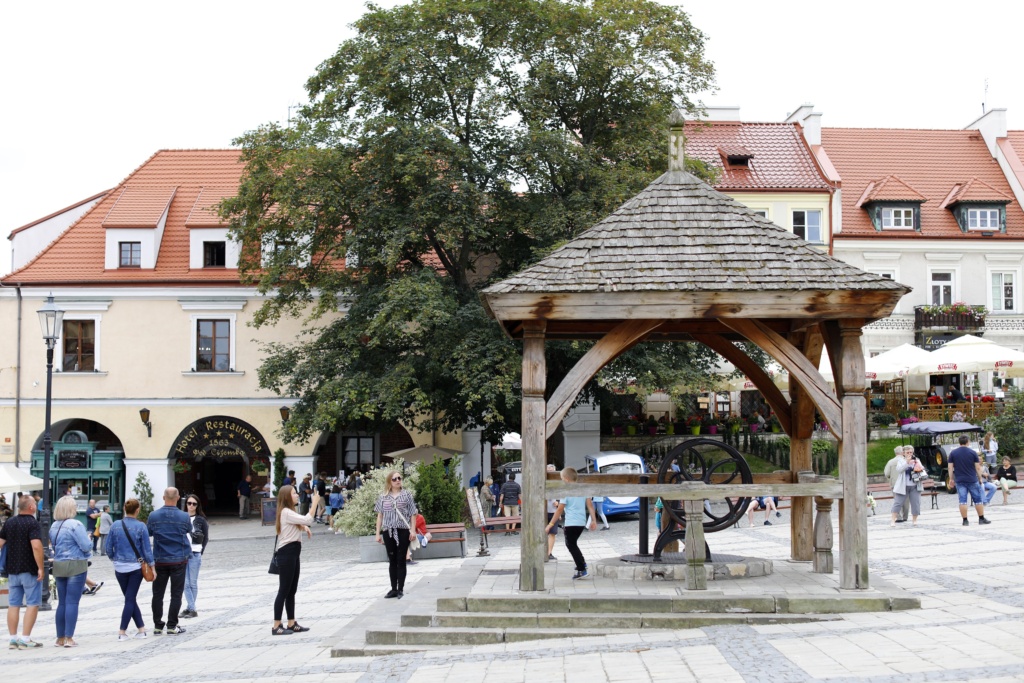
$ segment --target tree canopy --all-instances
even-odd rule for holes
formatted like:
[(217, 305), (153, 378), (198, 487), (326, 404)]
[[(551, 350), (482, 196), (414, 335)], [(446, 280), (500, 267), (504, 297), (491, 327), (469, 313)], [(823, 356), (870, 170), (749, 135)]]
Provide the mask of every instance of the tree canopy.
[[(283, 315), (307, 316), (307, 333), (292, 344), (271, 344), (259, 373), (260, 385), (297, 398), (284, 437), (305, 438), (322, 430), (378, 427), (396, 419), (446, 431), (480, 425), (493, 437), (519, 424), (520, 349), (486, 315), (476, 293), (489, 282), (517, 272), (610, 213), (667, 168), (667, 117), (675, 106), (693, 114), (700, 108), (691, 95), (713, 87), (713, 67), (704, 57), (704, 37), (682, 10), (647, 0), (420, 0), (388, 10), (369, 4), (355, 31), (307, 82), (308, 102), (288, 126), (267, 124), (238, 138), (246, 171), (237, 196), (224, 202), (222, 211), (243, 246), (242, 277), (269, 296), (256, 317), (256, 325), (272, 324)], [(606, 383), (628, 378), (643, 387), (664, 387), (705, 377), (717, 356), (697, 344), (643, 344), (621, 357), (601, 375)], [(549, 346), (549, 386), (553, 386), (589, 345), (566, 343)]]

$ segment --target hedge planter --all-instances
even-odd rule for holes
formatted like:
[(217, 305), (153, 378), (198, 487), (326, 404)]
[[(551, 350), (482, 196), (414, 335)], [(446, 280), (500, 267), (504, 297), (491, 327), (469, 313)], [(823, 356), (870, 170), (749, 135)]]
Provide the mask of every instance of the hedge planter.
[[(462, 557), (461, 544), (456, 542), (447, 542), (445, 543), (429, 543), (426, 548), (415, 547), (413, 553), (413, 560), (431, 559), (454, 557)], [(359, 536), (360, 562), (366, 563), (377, 562), (387, 562), (388, 560), (385, 546), (376, 542), (375, 536)], [(467, 529), (467, 545), (469, 542), (469, 535)]]

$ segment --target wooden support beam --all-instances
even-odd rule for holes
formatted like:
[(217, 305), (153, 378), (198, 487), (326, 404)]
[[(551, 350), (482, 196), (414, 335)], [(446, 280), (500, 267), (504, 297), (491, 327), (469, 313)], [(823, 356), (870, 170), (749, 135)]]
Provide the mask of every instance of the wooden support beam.
[(778, 417), (782, 429), (788, 434), (791, 430), (791, 413), (790, 404), (786, 400), (781, 391), (767, 374), (745, 352), (730, 341), (719, 335), (711, 335), (695, 334), (693, 338), (718, 353), (744, 373), (753, 381)]
[(616, 357), (640, 341), (650, 332), (663, 323), (659, 320), (627, 320), (600, 339), (576, 364), (564, 378), (551, 397), (547, 405), (546, 438), (550, 438), (572, 405), (585, 384), (599, 371)]
[(824, 379), (802, 352), (785, 339), (757, 320), (734, 318), (721, 318), (722, 322), (741, 334), (764, 350), (789, 371), (791, 378), (795, 379), (810, 396), (817, 409), (835, 431), (842, 422), (842, 413), (838, 400)]
[(540, 498), (559, 499), (570, 497), (636, 497), (661, 498), (665, 500), (693, 500), (754, 497), (759, 496), (821, 496), (836, 499), (844, 497), (844, 482), (830, 479), (812, 482), (792, 484), (767, 483), (745, 484), (705, 484), (701, 482), (685, 482), (674, 484), (627, 484), (581, 483), (567, 484), (563, 482), (548, 481)]
[[(815, 415), (815, 408), (809, 394), (790, 376), (789, 394), (792, 407), (793, 428), (790, 434), (790, 469), (794, 476), (813, 471), (812, 451)], [(812, 498), (797, 498), (792, 501), (790, 519), (791, 559), (795, 561), (811, 561), (814, 555), (814, 514)], [(814, 367), (818, 367), (823, 342), (817, 326), (789, 334), (789, 341), (798, 347)]]
[(866, 485), (866, 403), (864, 395), (865, 375), (865, 362), (861, 342), (862, 320), (844, 320), (837, 324), (840, 340), (839, 371), (834, 380), (842, 393), (842, 437), (840, 445), (840, 475), (843, 482), (844, 496), (841, 507), (840, 540), (841, 544), (840, 587), (846, 589), (869, 589), (868, 547), (865, 493)]
[(834, 563), (832, 550), (833, 546), (833, 531), (831, 519), (831, 513), (833, 501), (827, 498), (817, 497), (813, 499), (816, 507), (816, 516), (814, 524), (814, 545), (812, 569), (814, 573), (832, 574), (834, 570)]
[(544, 561), (547, 557), (546, 538), (546, 510), (544, 493), (546, 462), (545, 402), (546, 366), (544, 343), (544, 321), (531, 321), (524, 335), (522, 377), (522, 517), (522, 538), (520, 546), (520, 591), (540, 591), (545, 589), (544, 576)]
[(705, 548), (705, 541), (703, 525), (704, 509), (702, 500), (686, 500), (684, 504), (684, 513), (686, 521), (686, 534), (684, 552), (687, 564), (687, 588), (693, 590), (707, 590), (707, 580), (705, 566), (706, 557)]

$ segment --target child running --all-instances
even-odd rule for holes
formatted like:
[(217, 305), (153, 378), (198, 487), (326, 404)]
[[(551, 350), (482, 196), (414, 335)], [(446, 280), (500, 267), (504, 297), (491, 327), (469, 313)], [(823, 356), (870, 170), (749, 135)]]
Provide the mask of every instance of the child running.
[[(576, 497), (570, 497), (558, 502), (557, 506), (546, 529), (548, 533), (561, 517), (564, 510), (565, 516), (564, 531), (565, 545), (574, 560), (576, 571), (572, 578), (576, 580), (588, 576), (586, 561), (578, 545), (578, 541), (586, 526), (588, 515), (592, 521), (589, 530), (596, 530), (597, 526), (592, 498)], [(578, 473), (574, 468), (565, 467), (560, 474), (562, 481), (566, 483), (574, 483), (578, 481)]]

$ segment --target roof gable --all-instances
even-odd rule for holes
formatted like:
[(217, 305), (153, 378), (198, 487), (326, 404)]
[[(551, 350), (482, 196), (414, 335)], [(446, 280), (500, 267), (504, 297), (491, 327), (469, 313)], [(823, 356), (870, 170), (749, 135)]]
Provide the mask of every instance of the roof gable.
[(927, 198), (896, 176), (890, 175), (880, 180), (870, 182), (866, 188), (857, 206), (880, 201), (893, 201), (926, 202)]
[(983, 181), (976, 178), (972, 178), (965, 183), (955, 185), (942, 206), (948, 206), (958, 203), (1007, 203), (1012, 201), (1012, 197), (994, 188)]

